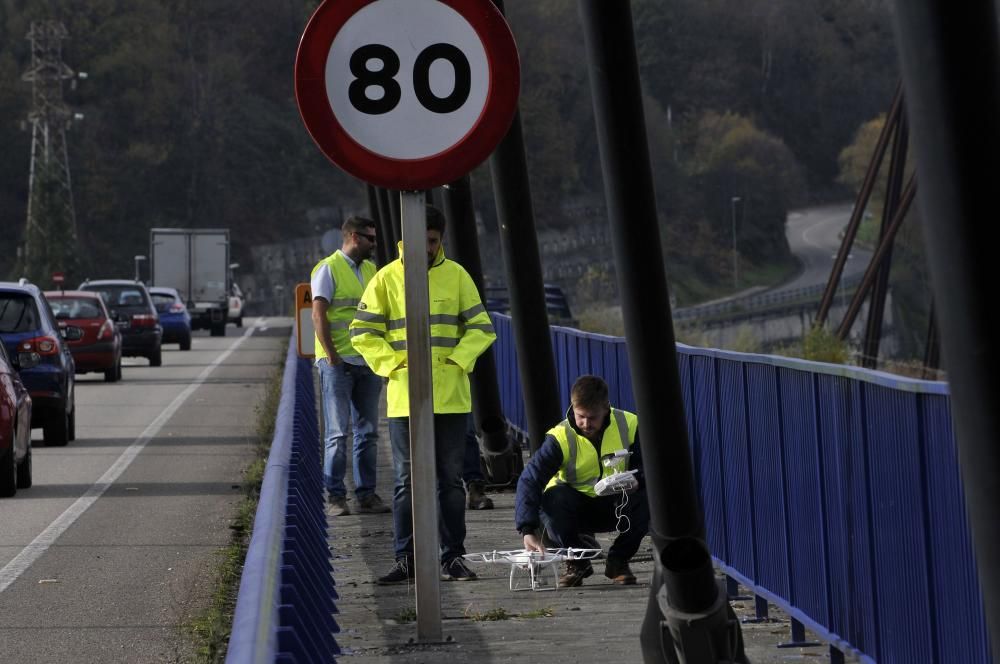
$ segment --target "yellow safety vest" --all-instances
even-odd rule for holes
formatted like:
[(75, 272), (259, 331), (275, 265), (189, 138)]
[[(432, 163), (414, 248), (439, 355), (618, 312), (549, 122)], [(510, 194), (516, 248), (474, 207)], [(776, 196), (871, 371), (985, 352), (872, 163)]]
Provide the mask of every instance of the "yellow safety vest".
[[(462, 266), (445, 258), (442, 248), (428, 271), (430, 334), (432, 367), (433, 411), (438, 414), (471, 412), (471, 395), (468, 374), (473, 370), (476, 360), (494, 341), (496, 336), (475, 284)], [(365, 290), (350, 329), (351, 342), (375, 373), (388, 378), (387, 399), (387, 416), (392, 417), (409, 417), (408, 368), (398, 368), (406, 359), (406, 317), (403, 261), (399, 258), (380, 269)], [(400, 241), (399, 256), (404, 253)]]
[[(622, 472), (628, 468), (628, 458), (624, 457), (613, 468), (605, 468), (598, 456), (598, 450), (588, 439), (577, 433), (570, 423), (571, 410), (565, 419), (547, 432), (558, 441), (563, 455), (563, 463), (559, 471), (547, 484), (546, 490), (561, 484), (567, 484), (581, 493), (593, 497), (597, 496), (594, 487), (599, 480), (615, 471)], [(610, 425), (605, 429), (599, 448), (601, 456), (612, 454), (617, 451), (627, 449), (634, 442), (637, 430), (637, 416), (631, 412), (612, 408)]]
[[(359, 282), (357, 275), (340, 249), (332, 254), (318, 263), (311, 272), (311, 276), (324, 265), (328, 266), (335, 285), (335, 290), (326, 312), (326, 317), (330, 324), (331, 338), (335, 350), (341, 358), (359, 355), (350, 342), (349, 327), (361, 298), (365, 285), (370, 282), (377, 270), (373, 262), (369, 260), (362, 261), (359, 267), (364, 283)], [(327, 354), (320, 342), (317, 330), (315, 345), (316, 359), (325, 358)]]

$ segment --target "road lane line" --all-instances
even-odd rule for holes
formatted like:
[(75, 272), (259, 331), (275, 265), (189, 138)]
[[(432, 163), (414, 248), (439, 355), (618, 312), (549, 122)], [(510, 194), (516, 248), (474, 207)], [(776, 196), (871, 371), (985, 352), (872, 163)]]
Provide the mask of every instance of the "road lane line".
[(154, 438), (162, 428), (198, 387), (202, 385), (209, 375), (235, 351), (254, 331), (263, 322), (261, 317), (228, 349), (209, 365), (203, 369), (190, 385), (174, 398), (172, 402), (160, 413), (92, 486), (5, 566), (0, 571), (0, 594), (4, 591), (56, 542), (56, 541), (111, 486), (130, 465), (150, 440)]

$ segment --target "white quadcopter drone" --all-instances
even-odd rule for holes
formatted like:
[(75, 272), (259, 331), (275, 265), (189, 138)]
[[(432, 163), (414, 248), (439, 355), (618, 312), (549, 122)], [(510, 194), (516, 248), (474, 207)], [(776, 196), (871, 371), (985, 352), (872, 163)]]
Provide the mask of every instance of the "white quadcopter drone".
[[(554, 548), (541, 553), (537, 551), (519, 550), (492, 551), (464, 555), (465, 559), (471, 562), (506, 563), (510, 565), (510, 575), (509, 586), (511, 591), (525, 591), (554, 590), (558, 588), (558, 571), (556, 563), (563, 561), (584, 560), (593, 559), (601, 553), (602, 549)], [(529, 586), (523, 586), (524, 571), (527, 571)], [(547, 569), (552, 574), (546, 574)]]

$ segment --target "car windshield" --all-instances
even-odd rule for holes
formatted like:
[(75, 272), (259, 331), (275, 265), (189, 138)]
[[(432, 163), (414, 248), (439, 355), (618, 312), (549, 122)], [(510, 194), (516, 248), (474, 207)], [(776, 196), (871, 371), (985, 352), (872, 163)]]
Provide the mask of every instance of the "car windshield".
[(175, 300), (174, 296), (169, 294), (163, 294), (153, 292), (155, 293), (150, 293), (154, 304), (157, 308), (161, 308), (161, 306), (173, 304)]
[(70, 319), (103, 318), (103, 313), (98, 303), (93, 298), (84, 298), (61, 297), (57, 298), (49, 298), (50, 305), (57, 319)]
[(141, 289), (134, 286), (94, 286), (87, 289), (99, 293), (107, 306), (112, 308), (119, 307), (140, 307), (146, 305), (146, 300)]
[(31, 296), (12, 293), (0, 293), (0, 333), (16, 333), (37, 330), (40, 326), (40, 317), (34, 300)]

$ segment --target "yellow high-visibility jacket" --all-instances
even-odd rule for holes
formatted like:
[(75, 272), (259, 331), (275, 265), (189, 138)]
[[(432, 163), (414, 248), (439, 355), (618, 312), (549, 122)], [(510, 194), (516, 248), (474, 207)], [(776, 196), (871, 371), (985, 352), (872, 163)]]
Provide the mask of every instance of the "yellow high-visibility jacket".
[[(563, 457), (563, 462), (558, 472), (546, 485), (545, 491), (560, 484), (567, 484), (578, 491), (590, 497), (596, 497), (595, 486), (600, 479), (611, 473), (624, 471), (627, 466), (627, 458), (622, 458), (615, 467), (606, 469), (598, 457), (598, 449), (588, 440), (578, 434), (570, 424), (569, 416), (547, 432), (558, 441)], [(629, 449), (634, 442), (638, 427), (638, 417), (629, 411), (611, 408), (611, 424), (604, 431), (599, 449), (602, 456)]]
[[(359, 355), (350, 342), (349, 327), (361, 298), (365, 285), (370, 282), (376, 272), (376, 267), (372, 261), (364, 259), (359, 266), (364, 283), (358, 281), (358, 277), (339, 249), (332, 254), (319, 262), (312, 270), (312, 276), (324, 264), (328, 265), (334, 284), (335, 290), (326, 312), (326, 317), (330, 324), (331, 338), (336, 352), (341, 358)], [(315, 355), (317, 360), (328, 356), (320, 342), (317, 330), (315, 344)]]
[[(473, 280), (461, 265), (446, 259), (442, 248), (428, 270), (430, 333), (432, 364), (433, 412), (439, 414), (471, 412), (471, 395), (468, 374), (473, 370), (476, 360), (497, 338)], [(406, 319), (403, 261), (399, 258), (379, 270), (367, 286), (350, 327), (351, 342), (376, 374), (388, 378), (387, 401), (389, 417), (409, 417), (408, 371), (406, 365)], [(400, 257), (403, 252), (401, 241), (398, 246)]]

